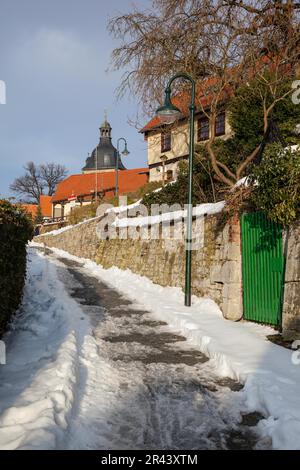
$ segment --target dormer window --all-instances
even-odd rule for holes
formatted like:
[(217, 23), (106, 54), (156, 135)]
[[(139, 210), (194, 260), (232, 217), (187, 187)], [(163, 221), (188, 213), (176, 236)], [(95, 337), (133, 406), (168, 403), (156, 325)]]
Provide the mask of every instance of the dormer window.
[(220, 136), (225, 134), (225, 112), (221, 112), (223, 113), (218, 114), (216, 118), (215, 125), (215, 134), (216, 136)]
[(161, 133), (161, 153), (163, 153), (171, 150), (171, 132), (167, 132), (169, 133)]

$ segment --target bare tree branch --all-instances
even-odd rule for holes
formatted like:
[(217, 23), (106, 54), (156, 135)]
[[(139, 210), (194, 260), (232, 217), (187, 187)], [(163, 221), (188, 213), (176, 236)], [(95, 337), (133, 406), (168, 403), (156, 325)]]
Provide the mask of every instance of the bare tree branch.
[[(126, 70), (119, 88), (119, 95), (129, 92), (138, 98), (144, 117), (151, 116), (162, 99), (165, 86), (172, 73), (186, 71), (197, 81), (197, 109), (208, 117), (212, 136), (206, 146), (210, 163), (217, 178), (231, 188), (256, 156), (258, 149), (254, 149), (234, 170), (218, 160), (214, 147), (216, 137), (214, 132), (216, 117), (219, 111), (242, 84), (256, 79), (256, 93), (259, 97), (263, 118), (263, 126), (266, 132), (268, 121), (268, 117), (276, 105), (287, 96), (286, 89), (283, 93), (282, 85), (292, 79), (300, 58), (299, 3), (292, 0), (280, 1), (260, 0), (153, 0), (151, 11), (134, 8), (130, 13), (112, 18), (109, 24), (109, 30), (121, 43), (112, 53), (112, 68)], [(179, 81), (174, 83), (174, 93), (189, 94), (187, 86)], [(187, 109), (182, 111), (187, 114)]]
[(41, 165), (37, 165), (33, 162), (28, 162), (24, 167), (25, 173), (23, 176), (16, 178), (14, 182), (10, 186), (11, 191), (22, 197), (29, 198), (39, 204), (41, 195), (43, 195), (45, 191), (50, 197), (54, 194), (57, 184), (65, 178), (67, 174), (66, 168), (60, 164), (50, 163)]
[(65, 166), (58, 164), (50, 163), (40, 165), (40, 172), (41, 178), (44, 184), (47, 188), (48, 195), (51, 196), (54, 194), (57, 184), (64, 179), (67, 175), (67, 171)]

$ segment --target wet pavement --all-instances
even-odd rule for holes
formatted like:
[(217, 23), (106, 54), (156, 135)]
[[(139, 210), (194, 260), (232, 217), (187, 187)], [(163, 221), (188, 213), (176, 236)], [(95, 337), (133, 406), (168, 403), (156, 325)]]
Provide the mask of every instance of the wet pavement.
[[(158, 321), (147, 311), (132, 302), (110, 286), (93, 276), (78, 262), (63, 258), (57, 258), (61, 264), (60, 277), (64, 282), (70, 294), (81, 306), (83, 310), (90, 318), (100, 357), (108, 363), (120, 381), (117, 401), (117, 405), (112, 405), (111, 414), (105, 421), (109, 426), (109, 431), (105, 431), (105, 446), (103, 442), (102, 431), (103, 416), (98, 416), (93, 407), (93, 416), (78, 412), (73, 424), (74, 441), (67, 444), (67, 448), (153, 449), (241, 449), (268, 448), (268, 443), (260, 441), (256, 426), (263, 417), (258, 412), (245, 413), (244, 397), (241, 384), (229, 378), (220, 378), (214, 371), (211, 363), (206, 356), (190, 345), (182, 335), (174, 332), (162, 321)], [(92, 442), (77, 439), (76, 428), (90, 425), (94, 436)]]

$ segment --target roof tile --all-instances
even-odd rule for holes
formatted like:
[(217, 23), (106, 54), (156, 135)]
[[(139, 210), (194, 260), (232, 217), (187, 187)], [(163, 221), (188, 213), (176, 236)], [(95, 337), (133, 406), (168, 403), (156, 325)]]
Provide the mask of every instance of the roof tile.
[[(96, 173), (90, 173), (86, 174), (79, 174), (70, 176), (60, 183), (58, 185), (56, 192), (52, 198), (52, 202), (66, 201), (70, 197), (74, 196), (78, 197), (87, 196), (95, 192), (96, 178)], [(148, 182), (148, 168), (137, 168), (139, 169), (123, 170), (119, 170), (119, 194), (135, 191)], [(115, 190), (116, 176), (114, 171), (107, 172), (102, 172), (98, 173), (98, 191), (104, 191)]]

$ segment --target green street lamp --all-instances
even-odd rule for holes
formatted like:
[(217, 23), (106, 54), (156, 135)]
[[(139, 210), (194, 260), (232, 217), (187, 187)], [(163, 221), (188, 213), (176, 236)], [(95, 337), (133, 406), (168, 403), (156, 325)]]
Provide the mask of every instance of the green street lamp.
[(118, 174), (119, 168), (120, 154), (119, 145), (120, 141), (123, 141), (124, 143), (124, 150), (121, 152), (123, 156), (128, 156), (130, 152), (128, 151), (127, 146), (127, 142), (125, 138), (121, 137), (117, 140), (117, 149), (116, 168), (116, 187), (115, 194), (117, 197), (119, 193)]
[(156, 112), (157, 116), (163, 124), (171, 124), (177, 120), (182, 114), (178, 108), (172, 104), (171, 97), (171, 84), (177, 79), (185, 79), (191, 83), (191, 100), (189, 108), (189, 120), (190, 124), (189, 133), (189, 160), (188, 183), (188, 202), (186, 228), (186, 241), (185, 248), (186, 252), (185, 265), (185, 306), (191, 306), (191, 273), (192, 251), (192, 203), (193, 187), (192, 183), (194, 151), (194, 126), (195, 104), (195, 94), (196, 84), (190, 75), (183, 73), (176, 73), (169, 81), (165, 90), (165, 100), (164, 105), (158, 108)]

